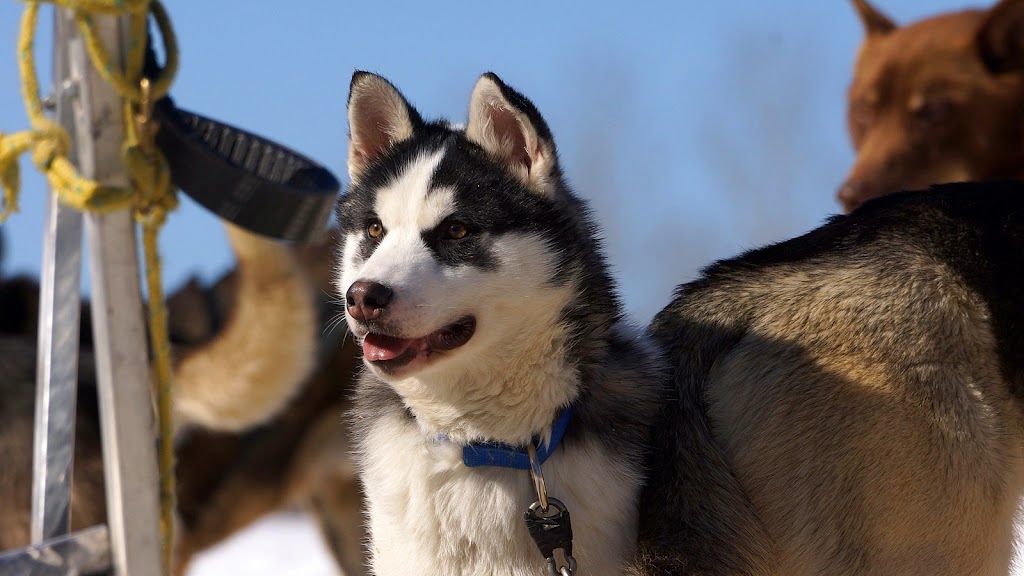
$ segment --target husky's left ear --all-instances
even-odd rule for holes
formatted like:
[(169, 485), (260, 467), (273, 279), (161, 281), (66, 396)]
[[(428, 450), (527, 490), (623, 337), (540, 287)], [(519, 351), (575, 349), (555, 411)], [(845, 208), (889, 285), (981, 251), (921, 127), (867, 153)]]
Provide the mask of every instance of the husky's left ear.
[(517, 177), (534, 190), (547, 195), (553, 194), (559, 177), (556, 151), (550, 130), (534, 105), (526, 98), (505, 84), (494, 73), (486, 73), (478, 80), (471, 97), (466, 134), (469, 140), (477, 144), (502, 163)]
[(348, 106), (348, 115), (350, 131), (348, 163), (350, 178), (356, 182), (369, 165), (381, 158), (397, 144), (412, 137), (416, 128), (423, 123), (418, 113), (392, 84), (382, 77), (368, 72), (356, 71), (352, 76)]

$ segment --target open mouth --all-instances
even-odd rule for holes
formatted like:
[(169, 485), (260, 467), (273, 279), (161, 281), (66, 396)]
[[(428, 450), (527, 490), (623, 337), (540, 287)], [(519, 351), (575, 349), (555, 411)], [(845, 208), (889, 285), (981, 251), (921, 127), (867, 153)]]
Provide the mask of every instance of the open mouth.
[(401, 338), (370, 332), (364, 337), (362, 345), (364, 358), (372, 363), (374, 367), (388, 374), (394, 374), (413, 363), (422, 364), (429, 360), (435, 353), (451, 351), (464, 345), (470, 340), (475, 331), (476, 322), (474, 317), (469, 316), (420, 338)]

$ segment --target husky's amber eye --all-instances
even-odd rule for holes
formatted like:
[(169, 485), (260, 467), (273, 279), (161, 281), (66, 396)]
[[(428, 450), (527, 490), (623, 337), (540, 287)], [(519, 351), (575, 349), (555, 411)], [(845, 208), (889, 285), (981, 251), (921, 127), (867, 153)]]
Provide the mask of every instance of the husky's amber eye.
[(384, 229), (381, 222), (378, 220), (374, 220), (369, 223), (367, 230), (367, 234), (372, 238), (376, 239), (380, 239), (384, 234)]
[(457, 240), (464, 238), (468, 234), (468, 230), (466, 226), (459, 222), (453, 222), (448, 225), (447, 232), (449, 238)]

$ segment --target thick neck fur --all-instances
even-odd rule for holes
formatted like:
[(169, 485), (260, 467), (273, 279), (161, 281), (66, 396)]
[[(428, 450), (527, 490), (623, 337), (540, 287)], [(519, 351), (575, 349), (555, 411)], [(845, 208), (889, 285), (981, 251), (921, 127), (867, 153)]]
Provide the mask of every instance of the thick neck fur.
[[(354, 417), (358, 436), (358, 459), (367, 495), (373, 570), (381, 576), (404, 574), (443, 575), (498, 574), (533, 576), (544, 573), (544, 561), (523, 524), (523, 512), (536, 498), (526, 471), (493, 467), (470, 468), (463, 465), (461, 445), (424, 433), (421, 415), (411, 419), (403, 404), (421, 406), (421, 413), (436, 415), (439, 410), (423, 410), (423, 405), (399, 397), (392, 387), (369, 375), (357, 395)], [(638, 499), (644, 476), (643, 459), (653, 413), (663, 395), (663, 375), (658, 356), (646, 339), (617, 324), (606, 329), (605, 353), (597, 363), (584, 363), (571, 387), (558, 382), (543, 382), (539, 375), (528, 385), (579, 390), (566, 436), (542, 468), (550, 494), (564, 502), (572, 514), (574, 555), (580, 563), (579, 575), (619, 575), (632, 556), (638, 528)], [(505, 413), (495, 409), (496, 421), (520, 434), (548, 432), (555, 412), (525, 404)], [(556, 376), (567, 364), (557, 362), (558, 348), (531, 357)], [(496, 430), (481, 414), (462, 419), (468, 429), (485, 430), (488, 437)], [(536, 426), (514, 423), (525, 414), (536, 419)], [(511, 355), (496, 369), (510, 369), (515, 363)], [(525, 368), (508, 373), (526, 377)]]
[(477, 343), (481, 351), (471, 354), (462, 354), (445, 365), (393, 384), (427, 438), (445, 434), (452, 442), (463, 444), (476, 441), (494, 441), (517, 445), (525, 444), (538, 434), (547, 439), (555, 413), (575, 400), (580, 388), (580, 370), (576, 361), (568, 356), (568, 328), (558, 320), (572, 290), (569, 285), (546, 294), (534, 294), (534, 308), (549, 311), (547, 317), (534, 316), (502, 319), (505, 324), (496, 341)]

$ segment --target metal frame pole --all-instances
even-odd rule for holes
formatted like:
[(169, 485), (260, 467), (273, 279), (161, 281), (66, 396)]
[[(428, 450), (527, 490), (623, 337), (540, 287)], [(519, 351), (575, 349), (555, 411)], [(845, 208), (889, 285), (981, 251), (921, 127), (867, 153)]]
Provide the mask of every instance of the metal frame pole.
[[(51, 189), (48, 199), (41, 270), (37, 364), (37, 390), (35, 408), (34, 461), (30, 535), (32, 544), (41, 544), (46, 540), (67, 534), (70, 523), (70, 503), (73, 465), (80, 315), (80, 287), (82, 224), (82, 214), (62, 205)], [(85, 52), (80, 39), (73, 46), (69, 41), (69, 31), (75, 27), (67, 12), (54, 10), (54, 79), (57, 119), (69, 132), (72, 142), (76, 141), (71, 102), (77, 91), (77, 80), (71, 76), (69, 62), (72, 51)], [(73, 148), (69, 153), (73, 159), (75, 152)]]
[[(159, 527), (159, 490), (154, 419), (147, 348), (147, 335), (144, 327), (134, 220), (129, 210), (106, 215), (85, 214), (92, 293), (91, 303), (93, 322), (111, 557), (116, 575), (157, 576), (161, 571), (161, 543)], [(83, 79), (74, 108), (80, 171), (84, 176), (106, 184), (127, 186), (120, 149), (124, 139), (121, 98), (113, 87), (101, 79), (83, 53), (72, 53), (71, 72)], [(96, 28), (118, 66), (123, 66), (129, 39), (127, 18), (94, 17)]]

